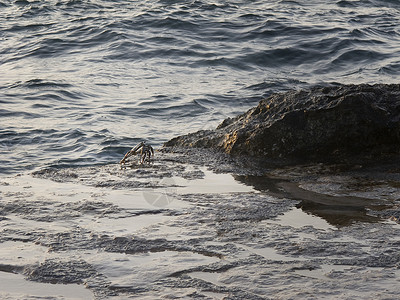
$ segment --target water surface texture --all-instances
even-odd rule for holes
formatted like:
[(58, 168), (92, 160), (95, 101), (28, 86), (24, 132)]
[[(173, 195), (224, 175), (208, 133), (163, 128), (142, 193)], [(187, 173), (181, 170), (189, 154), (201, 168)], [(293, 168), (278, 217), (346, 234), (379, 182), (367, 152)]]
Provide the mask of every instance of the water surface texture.
[(141, 140), (147, 140), (157, 147), (174, 136), (196, 130), (213, 128), (226, 117), (238, 114), (253, 106), (262, 98), (274, 92), (329, 82), (352, 83), (395, 83), (400, 72), (400, 3), (394, 0), (330, 1), (213, 1), (95, 1), (23, 1), (1, 1), (0, 5), (0, 173), (12, 173), (50, 165), (71, 166), (100, 164), (118, 161), (126, 150)]

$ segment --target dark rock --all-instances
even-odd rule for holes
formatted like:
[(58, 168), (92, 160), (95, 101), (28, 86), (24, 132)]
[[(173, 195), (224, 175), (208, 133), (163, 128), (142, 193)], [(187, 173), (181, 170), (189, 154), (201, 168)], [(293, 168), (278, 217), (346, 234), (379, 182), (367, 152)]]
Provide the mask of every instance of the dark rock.
[(272, 159), (276, 158), (308, 160), (339, 158), (361, 155), (378, 156), (385, 154), (400, 154), (400, 85), (396, 84), (389, 85), (383, 84), (369, 85), (336, 85), (321, 87), (314, 87), (309, 90), (293, 91), (273, 95), (261, 101), (258, 106), (239, 116), (226, 119), (214, 130), (200, 131), (175, 138), (165, 143), (164, 147), (186, 147), (218, 149), (233, 155), (247, 155)]
[(40, 282), (44, 282), (56, 284), (71, 284), (75, 283), (80, 284), (84, 282), (85, 280), (98, 274), (96, 270), (89, 264), (82, 260), (76, 261), (63, 261), (63, 262), (51, 259), (49, 259), (38, 265), (32, 265), (27, 267), (24, 272), (28, 279)]

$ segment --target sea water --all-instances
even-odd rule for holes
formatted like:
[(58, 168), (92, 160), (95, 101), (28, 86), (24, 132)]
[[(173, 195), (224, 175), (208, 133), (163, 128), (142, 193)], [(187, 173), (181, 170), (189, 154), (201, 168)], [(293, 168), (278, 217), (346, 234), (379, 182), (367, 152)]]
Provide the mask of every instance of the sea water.
[(225, 118), (242, 113), (257, 104), (259, 100), (275, 92), (333, 82), (346, 83), (396, 83), (400, 72), (400, 4), (397, 0), (299, 1), (210, 1), (206, 0), (186, 1), (171, 0), (143, 1), (72, 0), (66, 1), (0, 0), (0, 173), (13, 173), (45, 166), (71, 166), (101, 164), (118, 161), (128, 149), (144, 139), (156, 147), (178, 135), (198, 130), (215, 128)]

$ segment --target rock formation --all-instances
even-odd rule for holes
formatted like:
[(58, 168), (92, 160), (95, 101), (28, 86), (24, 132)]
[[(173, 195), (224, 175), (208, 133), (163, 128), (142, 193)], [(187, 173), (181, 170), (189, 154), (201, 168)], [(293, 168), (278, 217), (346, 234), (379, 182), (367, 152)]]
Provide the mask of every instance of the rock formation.
[(336, 158), (358, 155), (400, 154), (400, 84), (388, 85), (384, 84), (368, 85), (361, 85), (335, 85), (314, 87), (309, 90), (293, 91), (273, 95), (259, 102), (258, 106), (237, 117), (225, 119), (215, 130), (200, 131), (177, 137), (165, 143), (165, 147), (189, 147), (218, 149), (233, 155), (246, 155), (269, 158), (310, 160)]

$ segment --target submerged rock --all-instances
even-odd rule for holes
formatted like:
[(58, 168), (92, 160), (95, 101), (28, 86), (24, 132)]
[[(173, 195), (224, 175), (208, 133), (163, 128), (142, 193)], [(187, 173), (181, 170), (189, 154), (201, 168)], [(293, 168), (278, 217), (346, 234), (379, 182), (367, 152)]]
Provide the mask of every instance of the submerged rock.
[(336, 85), (321, 87), (314, 87), (309, 90), (293, 91), (273, 95), (261, 101), (258, 106), (237, 117), (225, 119), (215, 130), (200, 131), (177, 137), (165, 143), (164, 147), (186, 147), (218, 149), (233, 155), (248, 155), (272, 159), (277, 158), (306, 160), (340, 158), (357, 155), (400, 154), (400, 84), (388, 85), (384, 84), (368, 85)]

